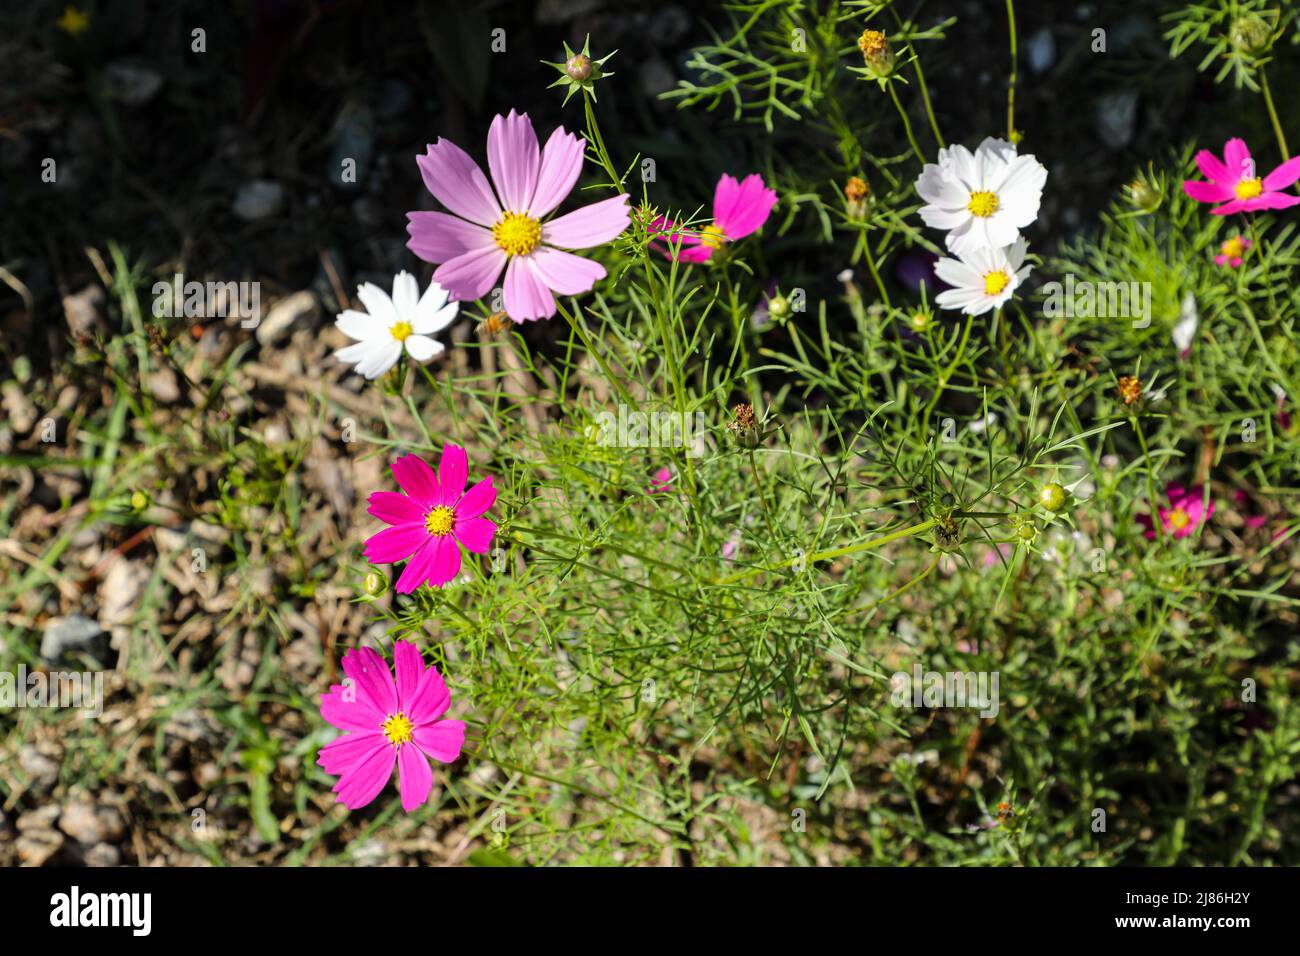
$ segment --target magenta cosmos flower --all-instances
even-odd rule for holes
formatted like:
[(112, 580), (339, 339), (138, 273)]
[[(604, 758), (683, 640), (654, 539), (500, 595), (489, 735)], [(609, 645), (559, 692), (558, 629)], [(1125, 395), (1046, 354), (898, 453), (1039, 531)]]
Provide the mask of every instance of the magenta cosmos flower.
[[(1213, 515), (1215, 507), (1213, 500), (1209, 501), (1208, 508), (1203, 507), (1203, 487), (1198, 485), (1188, 490), (1178, 483), (1169, 483), (1164, 490), (1170, 502), (1170, 508), (1160, 507), (1158, 510), (1164, 532), (1176, 538), (1184, 538), (1190, 536)], [(1146, 528), (1145, 537), (1154, 540), (1156, 533), (1151, 516), (1147, 514), (1138, 514), (1135, 519)]]
[(429, 759), (451, 764), (460, 756), (465, 734), (464, 721), (440, 719), (450, 705), (450, 692), (435, 666), (425, 667), (420, 651), (411, 642), (394, 643), (395, 681), (383, 656), (365, 646), (345, 653), (341, 664), (348, 681), (333, 686), (321, 697), (320, 712), (323, 719), (345, 733), (320, 749), (317, 762), (327, 773), (340, 777), (332, 789), (338, 801), (353, 811), (371, 803), (387, 784), (396, 763), (403, 809), (409, 814), (424, 803), (431, 792), (433, 777)]
[(557, 127), (541, 151), (530, 118), (512, 110), (508, 116), (497, 115), (489, 128), (487, 154), (494, 190), (478, 165), (458, 146), (441, 138), (416, 160), (427, 188), (449, 212), (408, 212), (408, 248), (425, 262), (440, 263), (433, 278), (460, 301), (481, 299), (497, 282), (504, 268), (504, 309), (516, 323), (551, 317), (557, 308), (553, 294), (574, 295), (589, 291), (607, 272), (600, 264), (561, 250), (590, 248), (611, 241), (627, 228), (630, 218), (626, 193), (596, 202), (557, 218), (547, 219), (574, 187), (582, 167), (585, 141)]
[(1300, 156), (1289, 160), (1264, 177), (1258, 176), (1249, 149), (1241, 138), (1232, 138), (1225, 144), (1223, 161), (1207, 150), (1200, 150), (1195, 157), (1196, 164), (1210, 182), (1188, 180), (1183, 183), (1184, 192), (1198, 202), (1223, 204), (1211, 210), (1211, 214), (1224, 215), (1240, 212), (1287, 208), (1300, 203), (1300, 197), (1280, 192), (1300, 178)]
[(371, 563), (391, 563), (411, 558), (394, 587), (398, 593), (411, 593), (425, 581), (438, 588), (455, 578), (461, 567), (460, 545), (475, 554), (488, 552), (497, 524), (482, 515), (495, 503), (496, 493), (491, 476), (482, 480), (466, 492), (467, 454), (461, 446), (449, 445), (444, 449), (437, 474), (415, 454), (408, 454), (391, 465), (394, 477), (405, 494), (382, 491), (370, 495), (368, 513), (392, 525), (366, 540), (364, 552)]
[(1220, 247), (1220, 252), (1213, 257), (1216, 264), (1234, 269), (1239, 267), (1243, 262), (1245, 254), (1253, 244), (1251, 239), (1238, 235), (1224, 241)]
[[(760, 174), (751, 174), (740, 181), (725, 173), (719, 180), (715, 189), (712, 223), (697, 232), (676, 232), (674, 222), (660, 216), (651, 224), (654, 229), (669, 234), (666, 238), (674, 245), (681, 243), (675, 254), (679, 261), (699, 263), (706, 261), (727, 242), (735, 241), (758, 231), (766, 222), (777, 200), (776, 192), (766, 186)], [(671, 259), (674, 254), (673, 249), (661, 249)]]

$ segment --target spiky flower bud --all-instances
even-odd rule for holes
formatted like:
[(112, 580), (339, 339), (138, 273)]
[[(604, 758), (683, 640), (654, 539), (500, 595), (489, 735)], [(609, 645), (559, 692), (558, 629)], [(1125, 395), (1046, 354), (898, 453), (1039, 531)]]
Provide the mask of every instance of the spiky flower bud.
[(1054, 481), (1041, 485), (1037, 493), (1038, 503), (1045, 509), (1052, 512), (1058, 512), (1065, 506), (1067, 495), (1064, 487)]
[(567, 59), (565, 66), (565, 73), (572, 79), (579, 82), (590, 80), (593, 70), (593, 63), (590, 57), (581, 53), (578, 53)]

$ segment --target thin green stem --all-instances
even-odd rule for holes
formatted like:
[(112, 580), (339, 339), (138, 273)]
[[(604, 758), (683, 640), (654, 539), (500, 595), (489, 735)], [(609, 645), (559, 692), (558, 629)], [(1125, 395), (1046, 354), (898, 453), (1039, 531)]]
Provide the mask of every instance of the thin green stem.
[(1011, 69), (1008, 94), (1007, 121), (1007, 133), (1009, 141), (1013, 143), (1017, 142), (1014, 123), (1015, 96), (1018, 68), (1018, 48), (1014, 4), (1014, 0), (1006, 0), (1006, 4), (1009, 28), (1011, 60)]
[(872, 549), (906, 537), (922, 534), (934, 526), (936, 520), (932, 518), (925, 521), (883, 536), (843, 547), (806, 556), (800, 556), (772, 565), (748, 569), (715, 581), (719, 585), (727, 585), (761, 573), (785, 569), (792, 566), (802, 560), (810, 564)]
[(909, 142), (920, 163), (924, 166), (926, 160), (915, 138), (910, 121), (905, 110), (900, 101), (894, 88), (894, 84), (891, 82), (886, 84), (892, 99), (903, 121), (906, 135)]

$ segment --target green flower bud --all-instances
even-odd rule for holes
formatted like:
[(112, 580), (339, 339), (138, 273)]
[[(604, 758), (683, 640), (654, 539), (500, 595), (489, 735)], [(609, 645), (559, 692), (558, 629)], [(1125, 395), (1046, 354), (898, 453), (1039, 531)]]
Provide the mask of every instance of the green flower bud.
[(1065, 506), (1067, 495), (1066, 491), (1059, 483), (1049, 482), (1040, 487), (1037, 494), (1038, 503), (1047, 511), (1058, 512)]

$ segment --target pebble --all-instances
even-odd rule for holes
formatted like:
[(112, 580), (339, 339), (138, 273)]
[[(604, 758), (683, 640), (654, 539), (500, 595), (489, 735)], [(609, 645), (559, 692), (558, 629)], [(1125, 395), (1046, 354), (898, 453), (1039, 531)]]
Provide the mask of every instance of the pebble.
[(57, 663), (72, 653), (86, 654), (102, 664), (106, 661), (110, 649), (108, 638), (103, 628), (95, 621), (78, 614), (74, 614), (64, 618), (53, 618), (47, 624), (41, 641), (41, 656), (51, 663)]
[(268, 345), (286, 336), (296, 324), (307, 322), (314, 324), (319, 312), (320, 305), (317, 296), (309, 290), (302, 290), (280, 300), (273, 306), (258, 326), (255, 334), (259, 344)]
[(281, 209), (284, 199), (284, 187), (276, 181), (259, 179), (248, 182), (239, 189), (234, 200), (233, 209), (236, 216), (248, 222), (257, 221), (275, 216)]

